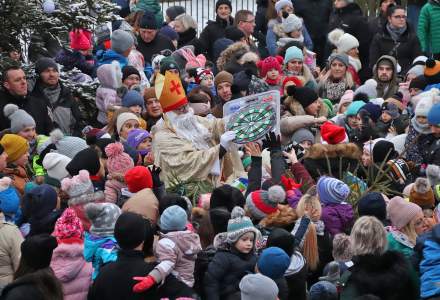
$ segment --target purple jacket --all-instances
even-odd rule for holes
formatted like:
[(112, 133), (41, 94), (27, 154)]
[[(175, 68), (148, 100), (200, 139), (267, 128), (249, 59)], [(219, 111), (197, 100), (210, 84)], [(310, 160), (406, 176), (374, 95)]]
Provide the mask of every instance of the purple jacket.
[(343, 203), (339, 204), (330, 204), (322, 205), (322, 212), (321, 219), (324, 223), (329, 233), (333, 236), (339, 233), (345, 232), (349, 231), (352, 225), (353, 221), (353, 210), (351, 205), (347, 203)]

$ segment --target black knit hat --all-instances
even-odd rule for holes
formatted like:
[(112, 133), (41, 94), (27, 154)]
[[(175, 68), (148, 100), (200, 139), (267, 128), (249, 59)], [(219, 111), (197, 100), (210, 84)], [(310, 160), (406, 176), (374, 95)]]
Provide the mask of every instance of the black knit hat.
[(231, 1), (227, 0), (218, 0), (216, 3), (216, 13), (220, 5), (224, 5), (223, 4), (228, 6), (232, 12), (232, 6)]
[(359, 216), (373, 216), (382, 221), (386, 219), (386, 204), (384, 198), (382, 194), (377, 192), (369, 192), (359, 199), (358, 204), (358, 212)]
[(304, 109), (306, 108), (318, 99), (318, 95), (317, 94), (314, 90), (307, 87), (297, 87), (293, 85), (287, 87), (287, 94), (292, 97), (296, 100), (302, 105)]
[(234, 89), (238, 92), (243, 91), (248, 91), (251, 80), (252, 72), (249, 70), (243, 70), (233, 75), (233, 84), (232, 89)]
[(394, 144), (390, 142), (385, 140), (381, 140), (376, 143), (373, 148), (373, 161), (375, 164), (379, 164), (379, 165), (386, 160), (387, 161), (395, 158), (399, 155), (395, 149)]
[(144, 220), (141, 215), (131, 212), (123, 212), (118, 218), (115, 224), (114, 231), (114, 235), (116, 240), (121, 248), (129, 250), (133, 249), (140, 245), (144, 240), (146, 233), (146, 228)]
[(181, 6), (171, 6), (166, 9), (166, 15), (169, 17), (170, 21), (174, 21), (176, 17), (180, 15), (185, 13), (185, 8)]
[(231, 212), (235, 206), (239, 206), (243, 207), (245, 203), (245, 198), (238, 188), (236, 188), (229, 185), (224, 185), (213, 189), (210, 200), (210, 207), (212, 208), (221, 207), (225, 207)]
[(141, 27), (139, 28), (148, 29), (158, 29), (158, 25), (156, 21), (155, 14), (150, 11), (146, 10), (143, 15), (139, 25)]
[(122, 81), (123, 81), (131, 75), (135, 74), (136, 75), (140, 77), (141, 79), (139, 71), (134, 67), (132, 66), (124, 66), (122, 69)]
[(90, 175), (95, 175), (99, 172), (100, 168), (100, 162), (98, 153), (95, 149), (87, 148), (77, 153), (71, 161), (66, 167), (66, 169), (72, 177), (78, 174), (80, 170), (87, 170)]
[(276, 228), (271, 231), (271, 232), (268, 237), (266, 245), (267, 248), (272, 247), (278, 247), (284, 250), (288, 255), (290, 258), (293, 254), (295, 249), (295, 237), (291, 233), (286, 230), (282, 228)]
[(225, 38), (232, 40), (233, 42), (237, 42), (244, 38), (245, 36), (244, 32), (238, 28), (234, 26), (227, 26), (225, 30)]
[(57, 247), (57, 243), (56, 238), (48, 234), (40, 234), (32, 236), (26, 238), (21, 245), (21, 252), (22, 260), (28, 265), (36, 270), (41, 269), (48, 268), (50, 264), (52, 258), (53, 250)]
[(414, 88), (422, 90), (424, 90), (428, 84), (428, 82), (424, 75), (420, 75), (415, 78), (412, 79), (409, 85), (409, 89)]
[(37, 74), (41, 74), (44, 71), (49, 68), (53, 68), (57, 70), (58, 72), (58, 66), (56, 62), (52, 58), (44, 57), (42, 58), (40, 58), (36, 63), (35, 67), (35, 71)]

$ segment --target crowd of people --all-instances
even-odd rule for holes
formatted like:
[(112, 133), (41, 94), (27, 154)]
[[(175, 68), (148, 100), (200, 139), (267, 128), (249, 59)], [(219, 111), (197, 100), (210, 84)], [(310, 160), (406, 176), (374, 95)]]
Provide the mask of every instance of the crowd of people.
[[(230, 0), (216, 0), (216, 17), (198, 33), (198, 24), (184, 7), (172, 6), (163, 13), (155, 0), (120, 1), (119, 19), (94, 29), (74, 28), (69, 34), (68, 46), (50, 49), (53, 57), (40, 55), (35, 58), (35, 79), (27, 76), (18, 47), (2, 47), (3, 58), (15, 63), (3, 64), (0, 100), (0, 299), (81, 300), (85, 299), (328, 300), (440, 300), (440, 51), (440, 0), (409, 0), (404, 8), (397, 0), (381, 0), (377, 18), (368, 17), (354, 0), (257, 0), (257, 12), (233, 9)], [(279, 132), (271, 131), (261, 140), (238, 145), (236, 131), (227, 130), (229, 119), (223, 107), (228, 101), (269, 91), (280, 95)], [(76, 69), (68, 80), (85, 84), (98, 82), (95, 117), (86, 118), (78, 99), (60, 77), (61, 73)], [(190, 194), (189, 183), (206, 187)]]

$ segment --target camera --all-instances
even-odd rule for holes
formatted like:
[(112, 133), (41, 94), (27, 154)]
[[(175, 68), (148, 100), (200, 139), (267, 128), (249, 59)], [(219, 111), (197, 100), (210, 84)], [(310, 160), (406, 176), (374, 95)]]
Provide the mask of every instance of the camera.
[[(294, 141), (292, 141), (292, 142), (285, 146), (284, 145), (283, 151), (288, 152), (290, 152), (293, 148), (295, 152), (298, 159), (299, 160), (300, 160), (304, 157), (305, 153), (305, 149), (298, 143)], [(290, 164), (291, 163), (286, 160), (286, 163)]]

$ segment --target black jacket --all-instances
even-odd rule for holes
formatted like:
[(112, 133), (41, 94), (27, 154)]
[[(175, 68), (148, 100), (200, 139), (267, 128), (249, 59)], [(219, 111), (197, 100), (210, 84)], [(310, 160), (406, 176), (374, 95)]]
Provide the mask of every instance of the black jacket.
[(10, 120), (4, 116), (3, 110), (6, 105), (10, 103), (15, 104), (21, 109), (25, 110), (28, 113), (34, 118), (36, 125), (36, 133), (41, 134), (48, 135), (53, 127), (52, 123), (48, 116), (48, 111), (46, 106), (42, 100), (40, 99), (29, 96), (25, 97), (12, 96), (9, 92), (5, 91), (0, 91), (0, 130), (10, 128)]
[(169, 38), (157, 33), (155, 38), (149, 43), (144, 42), (142, 38), (139, 35), (138, 39), (138, 43), (137, 50), (141, 52), (144, 57), (145, 63), (151, 64), (152, 57), (154, 54), (158, 54), (163, 50), (168, 49), (174, 51), (175, 47), (171, 40)]
[(341, 29), (357, 38), (359, 42), (359, 55), (363, 66), (366, 67), (368, 66), (369, 50), (369, 44), (371, 40), (371, 36), (368, 29), (368, 24), (367, 20), (358, 4), (354, 3), (349, 3), (348, 5), (342, 8), (333, 10), (330, 19), (328, 29), (329, 32), (337, 28)]
[(57, 102), (53, 104), (50, 101), (43, 92), (44, 87), (41, 81), (38, 79), (31, 94), (32, 97), (39, 99), (47, 106), (48, 111), (53, 123), (53, 127), (61, 129), (66, 135), (81, 136), (81, 131), (85, 124), (78, 106), (69, 89), (60, 82), (61, 90)]
[(378, 33), (382, 31), (387, 21), (387, 17), (382, 14), (380, 14), (380, 15), (372, 19), (368, 22), (370, 35), (373, 37)]
[(385, 25), (383, 26), (382, 30), (375, 35), (371, 43), (370, 52), (370, 63), (373, 64), (383, 55), (389, 55), (395, 57), (401, 67), (401, 74), (405, 74), (411, 66), (413, 60), (421, 54), (420, 44), (417, 36), (409, 24), (407, 24), (407, 29), (400, 37), (398, 41), (394, 41), (391, 37)]
[(201, 33), (197, 43), (196, 52), (197, 54), (201, 53), (206, 55), (208, 60), (212, 60), (213, 54), (213, 46), (215, 41), (221, 38), (225, 37), (225, 28), (228, 26), (233, 24), (233, 19), (234, 18), (230, 17), (228, 22), (222, 19), (217, 15), (215, 21), (208, 21), (207, 25)]
[(243, 254), (234, 249), (230, 251), (224, 250), (218, 250), (213, 259), (210, 263), (206, 272), (204, 281), (206, 300), (216, 300), (225, 299), (229, 296), (240, 291), (239, 286), (240, 280), (249, 273), (253, 273), (258, 258), (253, 253), (247, 254)]
[(180, 48), (187, 45), (194, 45), (192, 44), (196, 43), (197, 37), (196, 38), (197, 33), (195, 29), (194, 28), (190, 28), (184, 32), (178, 33), (179, 38), (178, 39), (178, 48)]
[(329, 23), (329, 19), (332, 12), (333, 4), (332, 0), (295, 0), (294, 2), (295, 12), (298, 16), (302, 17), (312, 40), (322, 38), (326, 39), (326, 35), (328, 31)]
[(177, 297), (192, 297), (192, 290), (183, 283), (177, 280), (173, 275), (169, 275), (166, 279), (164, 284), (159, 287), (153, 287), (147, 291), (142, 293), (135, 293), (131, 290), (136, 283), (132, 278), (136, 276), (145, 276), (154, 269), (155, 265), (144, 261), (143, 252), (134, 250), (119, 250), (117, 260), (102, 267), (98, 276), (95, 280), (89, 291), (88, 300), (97, 299), (110, 299), (114, 300), (137, 299), (152, 299), (150, 300), (165, 298), (175, 299)]

